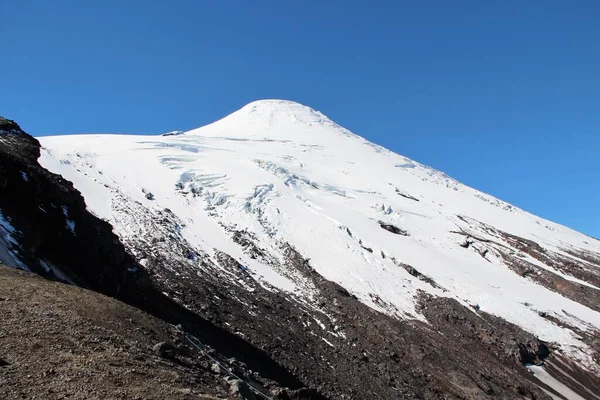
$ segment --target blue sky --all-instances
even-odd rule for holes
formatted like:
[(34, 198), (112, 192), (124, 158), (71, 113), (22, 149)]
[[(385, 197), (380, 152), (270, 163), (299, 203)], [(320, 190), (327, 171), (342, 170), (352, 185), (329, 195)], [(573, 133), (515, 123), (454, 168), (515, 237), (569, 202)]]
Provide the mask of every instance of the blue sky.
[(299, 1), (193, 0), (153, 1), (5, 0), (0, 3), (0, 114), (16, 120), (33, 135), (92, 132), (153, 133), (189, 129), (209, 123), (258, 98), (280, 98), (294, 100), (318, 109), (356, 133), (408, 157), (440, 169), (463, 182), (542, 216), (600, 238), (600, 3), (596, 0), (562, 1), (548, 0), (460, 1)]

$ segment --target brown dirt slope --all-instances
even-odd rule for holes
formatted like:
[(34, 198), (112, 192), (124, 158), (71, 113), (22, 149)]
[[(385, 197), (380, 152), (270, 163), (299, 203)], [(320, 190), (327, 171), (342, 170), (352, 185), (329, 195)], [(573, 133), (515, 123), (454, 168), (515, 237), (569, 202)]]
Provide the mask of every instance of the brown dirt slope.
[[(0, 399), (202, 399), (229, 398), (229, 388), (222, 372), (218, 374), (212, 371), (213, 363), (186, 344), (180, 332), (170, 325), (124, 303), (91, 291), (42, 279), (32, 274), (0, 266)], [(170, 357), (161, 356), (153, 347), (161, 342), (173, 344), (177, 355)]]

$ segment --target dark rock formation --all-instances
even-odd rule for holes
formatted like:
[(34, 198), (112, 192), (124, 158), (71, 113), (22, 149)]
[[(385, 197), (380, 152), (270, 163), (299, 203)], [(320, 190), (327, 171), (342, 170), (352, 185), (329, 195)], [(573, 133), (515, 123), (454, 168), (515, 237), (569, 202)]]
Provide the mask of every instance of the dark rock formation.
[(538, 365), (542, 364), (545, 359), (550, 355), (550, 350), (545, 342), (537, 341), (533, 343), (519, 343), (519, 349), (520, 361), (524, 364), (531, 364)]
[(48, 278), (60, 280), (65, 278), (83, 287), (87, 287), (112, 296), (128, 295), (121, 289), (142, 278), (142, 271), (136, 268), (137, 262), (126, 252), (109, 224), (95, 217), (88, 212), (83, 198), (70, 182), (40, 167), (36, 160), (40, 154), (40, 146), (37, 140), (22, 131), (16, 123), (0, 118), (0, 211), (16, 230), (15, 236), (20, 246), (17, 250), (23, 263), (33, 271)]
[(379, 225), (384, 229), (392, 233), (403, 236), (409, 236), (408, 232), (406, 230), (399, 228), (396, 226), (392, 224), (386, 223), (382, 221), (379, 221)]

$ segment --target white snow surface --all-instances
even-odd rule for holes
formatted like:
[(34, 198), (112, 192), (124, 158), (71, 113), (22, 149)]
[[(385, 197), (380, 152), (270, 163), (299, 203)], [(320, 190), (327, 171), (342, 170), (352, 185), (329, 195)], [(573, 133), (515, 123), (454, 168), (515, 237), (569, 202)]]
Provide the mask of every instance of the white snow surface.
[(24, 264), (20, 260), (18, 254), (18, 242), (12, 236), (17, 233), (15, 229), (3, 214), (0, 209), (0, 263), (4, 264), (8, 266), (25, 270), (28, 270)]
[(586, 400), (550, 374), (542, 366), (528, 365), (527, 367), (530, 372), (534, 374), (534, 376), (542, 382), (550, 387), (560, 394), (563, 397), (558, 397), (547, 391), (544, 391), (554, 399), (559, 400), (565, 398), (569, 400)]
[[(415, 295), (420, 290), (439, 296), (453, 297), (465, 305), (479, 305), (481, 310), (497, 315), (548, 341), (558, 343), (565, 353), (593, 369), (598, 369), (587, 355), (589, 350), (574, 333), (541, 317), (537, 311), (546, 311), (585, 329), (600, 329), (600, 314), (511, 271), (498, 256), (485, 259), (472, 250), (459, 247), (464, 237), (451, 232), (469, 227), (456, 216), (462, 215), (533, 241), (550, 250), (579, 249), (595, 254), (600, 253), (600, 242), (566, 227), (545, 220), (464, 185), (442, 173), (374, 144), (338, 125), (319, 112), (294, 102), (279, 100), (263, 100), (249, 104), (231, 115), (212, 124), (180, 134), (167, 136), (95, 135), (52, 136), (39, 138), (43, 146), (40, 162), (44, 167), (69, 179), (84, 196), (89, 210), (112, 224), (121, 238), (140, 233), (132, 225), (141, 222), (118, 213), (124, 202), (140, 204), (150, 210), (169, 208), (185, 225), (181, 232), (188, 241), (206, 254), (214, 256), (215, 249), (229, 254), (242, 262), (259, 280), (280, 290), (310, 296), (308, 288), (244, 253), (222, 226), (231, 226), (254, 233), (261, 246), (276, 254), (281, 251), (278, 244), (288, 242), (307, 258), (318, 273), (341, 285), (369, 306), (400, 318), (425, 320), (415, 307)], [(445, 291), (413, 277), (396, 263), (409, 264), (438, 283)], [(381, 228), (378, 221), (389, 223), (407, 231), (410, 236), (396, 235)], [(145, 197), (148, 191), (154, 195), (153, 201)], [(383, 301), (374, 301), (375, 294)]]

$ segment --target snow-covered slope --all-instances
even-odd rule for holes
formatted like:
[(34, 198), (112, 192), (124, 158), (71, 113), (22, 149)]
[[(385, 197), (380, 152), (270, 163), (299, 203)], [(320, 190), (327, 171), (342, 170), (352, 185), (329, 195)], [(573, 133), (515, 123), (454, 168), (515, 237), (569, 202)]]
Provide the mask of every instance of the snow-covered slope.
[[(288, 292), (307, 305), (315, 301), (315, 289), (299, 272), (283, 264), (288, 243), (310, 261), (310, 266), (325, 278), (338, 283), (369, 306), (398, 318), (425, 320), (415, 300), (421, 292), (453, 298), (466, 305), (496, 315), (549, 342), (555, 343), (562, 352), (592, 370), (600, 371), (585, 337), (596, 335), (600, 329), (599, 301), (600, 293), (600, 242), (563, 226), (545, 220), (464, 185), (445, 175), (357, 136), (310, 108), (290, 101), (263, 100), (248, 105), (224, 119), (189, 132), (157, 136), (91, 135), (40, 137), (43, 148), (40, 164), (70, 180), (83, 193), (89, 210), (112, 224), (124, 243), (154, 243), (158, 236), (181, 237), (194, 251), (183, 256), (200, 270), (207, 267), (201, 260), (213, 260), (211, 273), (228, 274), (218, 256), (222, 252), (231, 255), (265, 288)], [(258, 255), (233, 237), (241, 232), (263, 251)], [(170, 219), (172, 230), (164, 234), (157, 230), (156, 220)]]

